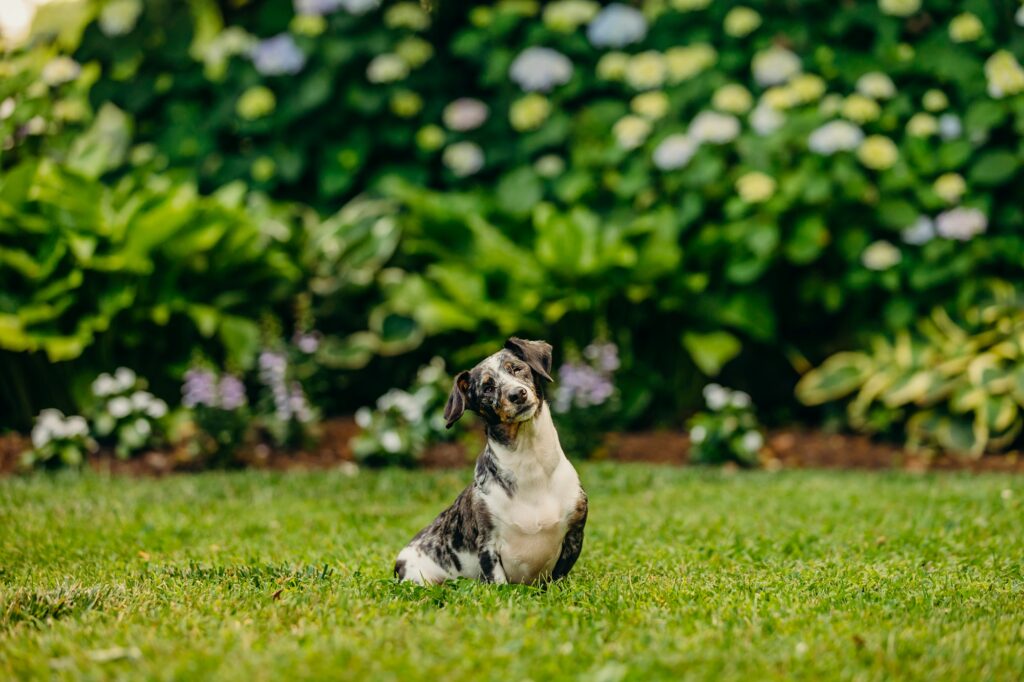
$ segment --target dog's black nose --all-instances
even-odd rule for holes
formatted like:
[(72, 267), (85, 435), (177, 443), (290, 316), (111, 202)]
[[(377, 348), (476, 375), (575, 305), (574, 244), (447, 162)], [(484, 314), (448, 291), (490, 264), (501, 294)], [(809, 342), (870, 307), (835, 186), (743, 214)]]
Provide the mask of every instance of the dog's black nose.
[(519, 404), (525, 402), (527, 398), (527, 393), (525, 389), (520, 387), (520, 388), (513, 389), (510, 393), (509, 398), (510, 401), (515, 404)]

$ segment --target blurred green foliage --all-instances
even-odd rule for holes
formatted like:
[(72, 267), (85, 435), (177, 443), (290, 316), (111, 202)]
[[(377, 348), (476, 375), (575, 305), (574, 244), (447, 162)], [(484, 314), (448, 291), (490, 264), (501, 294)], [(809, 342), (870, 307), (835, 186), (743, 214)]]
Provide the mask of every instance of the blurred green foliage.
[(246, 2), (95, 0), (61, 44), (74, 46), (70, 65), (47, 40), (30, 43), (6, 64), (0, 99), (15, 102), (3, 118), (0, 341), (4, 369), (36, 350), (55, 362), (82, 354), (85, 369), (93, 345), (140, 350), (175, 377), (195, 346), (244, 366), (256, 347), (255, 321), (268, 311), (293, 324), (289, 301), (302, 293), (324, 338), (316, 357), (347, 390), (329, 398), (328, 412), (350, 410), (413, 376), (416, 365), (437, 353), (457, 368), (473, 362), (510, 334), (546, 338), (565, 351), (605, 337), (621, 349), (621, 425), (674, 421), (699, 404), (699, 388), (710, 374), (751, 392), (766, 419), (790, 418), (801, 410), (790, 400), (799, 369), (874, 332), (896, 331), (961, 296), (981, 276), (1019, 280), (1024, 262), (1024, 210), (1016, 194), (1023, 178), (1024, 42), (1014, 2), (885, 0), (840, 5), (814, 0), (790, 4), (652, 0), (623, 6), (576, 0), (420, 4), (366, 0), (270, 0)]
[(797, 387), (797, 396), (807, 404), (820, 404), (850, 398), (847, 408), (849, 424), (865, 432), (874, 433), (903, 428), (910, 448), (948, 450), (977, 456), (1009, 447), (1021, 432), (1024, 403), (1024, 304), (1018, 291), (1006, 282), (994, 282), (978, 287), (978, 291), (957, 308), (953, 317), (940, 307), (910, 331), (902, 331), (893, 337), (876, 336), (867, 352), (844, 352), (831, 356), (821, 366), (804, 375)]

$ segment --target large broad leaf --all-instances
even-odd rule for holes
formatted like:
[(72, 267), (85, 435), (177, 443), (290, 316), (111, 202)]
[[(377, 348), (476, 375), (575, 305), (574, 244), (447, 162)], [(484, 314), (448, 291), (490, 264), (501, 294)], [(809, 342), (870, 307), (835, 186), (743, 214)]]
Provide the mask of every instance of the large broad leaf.
[(66, 162), (69, 168), (90, 179), (97, 179), (104, 173), (119, 166), (124, 162), (132, 137), (132, 121), (120, 108), (106, 102), (101, 108), (89, 130), (77, 137), (71, 146)]
[(868, 354), (856, 352), (836, 353), (827, 359), (817, 368), (806, 373), (797, 384), (795, 391), (798, 399), (806, 405), (818, 405), (848, 396), (861, 387), (872, 373), (872, 363)]
[(683, 335), (682, 342), (697, 366), (705, 374), (709, 376), (716, 376), (721, 370), (723, 366), (738, 355), (742, 349), (741, 341), (733, 335), (725, 331), (717, 331), (708, 333), (687, 332)]
[(1003, 184), (1013, 178), (1019, 167), (1018, 162), (1015, 155), (1005, 150), (988, 151), (980, 156), (970, 169), (968, 177), (972, 185), (994, 186)]
[(497, 186), (497, 199), (498, 205), (503, 211), (516, 216), (527, 216), (543, 196), (543, 187), (535, 171), (530, 166), (524, 166), (510, 172), (502, 177)]

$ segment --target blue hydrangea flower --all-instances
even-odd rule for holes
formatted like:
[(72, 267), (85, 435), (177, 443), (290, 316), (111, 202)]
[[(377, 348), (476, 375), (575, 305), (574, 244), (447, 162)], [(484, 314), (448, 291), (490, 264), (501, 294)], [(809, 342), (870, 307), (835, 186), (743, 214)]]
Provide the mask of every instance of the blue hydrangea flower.
[(250, 56), (257, 71), (264, 76), (293, 75), (301, 71), (305, 64), (306, 57), (295, 42), (293, 37), (285, 32), (276, 36), (259, 42), (253, 49)]
[(587, 36), (592, 45), (597, 48), (612, 48), (617, 49), (642, 40), (646, 35), (648, 26), (643, 14), (637, 9), (623, 4), (613, 3), (604, 8), (590, 23), (587, 30)]
[(540, 47), (529, 47), (518, 55), (511, 65), (509, 72), (510, 78), (515, 82), (525, 91), (535, 91), (546, 92), (557, 86), (567, 83), (572, 78), (573, 68), (571, 61), (564, 55), (550, 48)]

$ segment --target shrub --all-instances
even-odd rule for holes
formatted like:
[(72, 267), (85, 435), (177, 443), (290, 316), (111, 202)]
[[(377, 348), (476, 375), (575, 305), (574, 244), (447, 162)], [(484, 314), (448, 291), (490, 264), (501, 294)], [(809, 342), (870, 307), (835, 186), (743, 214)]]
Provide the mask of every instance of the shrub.
[(92, 392), (97, 401), (89, 411), (93, 433), (103, 442), (112, 445), (117, 456), (124, 459), (146, 448), (151, 448), (162, 443), (164, 439), (164, 419), (168, 413), (167, 404), (146, 390), (147, 383), (138, 377), (135, 372), (125, 367), (120, 367), (112, 375), (104, 373), (98, 376), (92, 384)]
[(97, 448), (96, 442), (90, 436), (88, 425), (84, 417), (76, 416), (65, 417), (60, 411), (53, 409), (45, 409), (38, 415), (31, 434), (32, 449), (23, 454), (23, 463), (27, 466), (54, 468), (61, 466), (79, 466), (84, 460), (86, 455)]
[(731, 390), (716, 384), (708, 384), (702, 391), (708, 411), (696, 413), (688, 422), (691, 445), (690, 461), (700, 464), (721, 464), (731, 462), (746, 466), (757, 466), (759, 453), (764, 443), (764, 439), (754, 412), (750, 396), (744, 392)]
[(976, 455), (1008, 449), (1019, 439), (1022, 423), (1020, 415), (1024, 405), (1024, 357), (1021, 350), (1024, 331), (1024, 300), (1012, 284), (1000, 281), (986, 283), (964, 299), (951, 313), (939, 307), (917, 323), (913, 330), (872, 337), (869, 350), (840, 352), (828, 358), (817, 368), (804, 375), (797, 387), (797, 395), (805, 404), (816, 405), (849, 399), (846, 412), (849, 425), (862, 432), (890, 434), (902, 430), (909, 448), (948, 451)]
[(185, 373), (182, 389), (182, 406), (191, 412), (192, 418), (199, 432), (197, 454), (220, 466), (234, 464), (236, 451), (247, 441), (252, 421), (245, 384), (240, 377), (227, 373), (220, 374), (209, 368), (194, 366)]
[[(252, 320), (301, 289), (294, 264), (329, 285), (312, 302), (339, 370), (369, 369), (392, 382), (418, 360), (440, 353), (456, 362), (513, 333), (542, 336), (559, 346), (580, 345), (610, 329), (628, 370), (618, 380), (626, 420), (672, 420), (694, 405), (704, 375), (742, 376), (754, 392), (782, 398), (796, 380), (786, 357), (820, 357), (866, 331), (896, 330), (964, 293), (964, 283), (988, 273), (1019, 279), (1024, 258), (1024, 212), (1015, 193), (1022, 180), (1018, 138), (1024, 127), (1024, 36), (1011, 30), (1014, 6), (981, 2), (750, 3), (652, 2), (634, 6), (565, 2), (438, 3), (430, 12), (411, 2), (267, 2), (243, 5), (165, 0), (126, 1), (89, 23), (73, 56), (80, 76), (17, 100), (14, 124), (1, 128), (18, 150), (11, 163), (44, 166), (74, 158), (67, 194), (81, 173), (104, 181), (87, 193), (124, 210), (145, 172), (175, 183), (151, 198), (158, 203), (175, 197), (195, 208), (197, 231), (248, 220), (229, 211), (203, 222), (218, 200), (190, 192), (214, 193), (237, 182), (329, 212), (360, 194), (387, 200), (325, 229), (327, 248), (277, 250), (281, 220), (259, 221), (255, 249), (231, 272), (199, 277), (182, 305), (214, 298), (226, 308), (187, 321), (173, 348), (189, 348), (217, 335), (230, 353), (252, 348)], [(91, 344), (93, 319), (107, 320), (107, 310), (70, 308), (56, 323), (53, 302), (32, 298), (20, 282), (10, 300), (0, 300), (2, 347), (74, 352)], [(98, 112), (93, 134), (44, 118), (45, 143), (29, 124), (50, 99), (77, 101)], [(129, 311), (103, 286), (121, 329), (138, 332), (169, 309), (146, 296)], [(59, 216), (55, 210), (17, 226), (4, 262), (23, 263), (38, 225)], [(194, 263), (162, 253), (147, 292), (167, 291), (163, 276)], [(351, 286), (330, 274), (337, 253), (363, 264)], [(53, 51), (15, 68), (43, 70)], [(58, 81), (75, 69), (63, 60), (49, 68)], [(414, 352), (409, 361), (381, 363), (374, 356)], [(30, 290), (46, 293), (61, 286), (39, 277)], [(231, 295), (213, 296), (225, 284), (245, 283)], [(26, 184), (6, 177), (0, 195)], [(12, 215), (36, 211), (13, 202)]]
[(582, 350), (580, 357), (564, 363), (559, 367), (550, 398), (550, 403), (559, 427), (559, 438), (564, 450), (572, 456), (584, 458), (597, 454), (601, 448), (605, 432), (609, 430), (619, 421), (617, 417), (620, 407), (619, 395), (614, 380), (620, 365), (617, 345), (609, 342), (594, 341)]
[(391, 389), (376, 401), (375, 410), (364, 406), (356, 412), (356, 421), (362, 432), (352, 440), (353, 451), (358, 461), (370, 464), (396, 464), (409, 465), (417, 462), (426, 448), (434, 444), (453, 440), (462, 428), (457, 425), (451, 430), (445, 428), (444, 408), (453, 381), (446, 373), (444, 360), (435, 357), (430, 363), (421, 367), (417, 372), (415, 380), (408, 390)]

